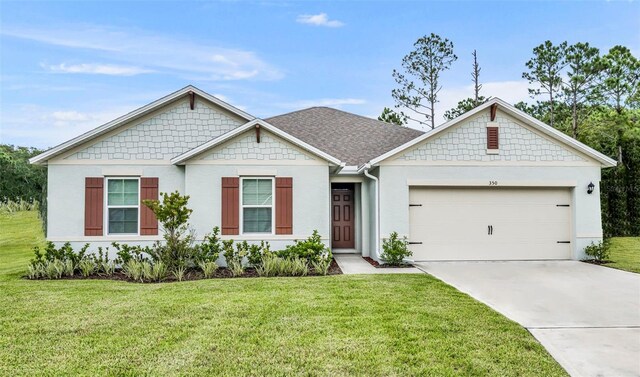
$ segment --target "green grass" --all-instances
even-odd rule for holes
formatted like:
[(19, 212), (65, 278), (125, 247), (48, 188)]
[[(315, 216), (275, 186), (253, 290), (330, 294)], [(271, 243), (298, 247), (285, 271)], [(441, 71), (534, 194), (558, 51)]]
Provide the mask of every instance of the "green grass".
[(611, 246), (609, 259), (611, 263), (606, 263), (605, 266), (611, 267), (631, 272), (640, 273), (640, 237), (617, 237), (611, 239)]
[(300, 375), (344, 376), (351, 375), (384, 376), (432, 375), (541, 376), (567, 375), (525, 329), (464, 294), (426, 274), (353, 276), (339, 275), (324, 277), (224, 279), (155, 284), (139, 284), (102, 280), (31, 281), (20, 278), (30, 257), (32, 245), (42, 242), (36, 214), (29, 212), (0, 215), (0, 375), (158, 375), (230, 375), (277, 376)]

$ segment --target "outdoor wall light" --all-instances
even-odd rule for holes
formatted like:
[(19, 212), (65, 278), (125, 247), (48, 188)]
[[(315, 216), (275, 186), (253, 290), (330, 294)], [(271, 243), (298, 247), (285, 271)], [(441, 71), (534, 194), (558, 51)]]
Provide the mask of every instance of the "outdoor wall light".
[(594, 190), (595, 186), (591, 181), (587, 187), (587, 192), (588, 194), (592, 194)]

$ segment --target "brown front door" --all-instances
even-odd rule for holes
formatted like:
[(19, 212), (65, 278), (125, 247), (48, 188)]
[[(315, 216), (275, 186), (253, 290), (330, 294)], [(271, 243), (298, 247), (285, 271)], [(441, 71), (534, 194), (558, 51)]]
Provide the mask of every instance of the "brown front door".
[(354, 191), (352, 188), (333, 188), (332, 193), (332, 248), (344, 248), (351, 249), (355, 248), (354, 235), (354, 199), (353, 195)]

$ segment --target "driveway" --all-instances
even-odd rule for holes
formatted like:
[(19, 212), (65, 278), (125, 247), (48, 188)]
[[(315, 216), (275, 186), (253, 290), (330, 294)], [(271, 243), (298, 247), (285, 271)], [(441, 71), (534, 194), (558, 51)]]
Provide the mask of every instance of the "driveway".
[(429, 262), (415, 263), (419, 268), (466, 293), (527, 328), (562, 366), (573, 376), (640, 376), (640, 275), (576, 261), (540, 261), (536, 262)]

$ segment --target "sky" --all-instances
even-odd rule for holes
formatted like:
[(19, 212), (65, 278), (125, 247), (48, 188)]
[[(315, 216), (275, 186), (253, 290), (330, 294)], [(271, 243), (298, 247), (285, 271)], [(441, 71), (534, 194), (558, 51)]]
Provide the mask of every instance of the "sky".
[(377, 117), (385, 106), (394, 107), (391, 91), (396, 85), (391, 75), (419, 37), (433, 32), (452, 41), (458, 60), (441, 76), (442, 89), (436, 109), (436, 124), (444, 123), (443, 113), (473, 93), (471, 79), (472, 50), (476, 49), (481, 69), (482, 95), (502, 98), (508, 102), (531, 101), (522, 73), (534, 47), (545, 41), (588, 42), (605, 52), (615, 44), (629, 47), (636, 57), (640, 57), (640, 3), (633, 1), (494, 2), (368, 1), (216, 1), (147, 2), (93, 1), (0, 1), (0, 143), (49, 148), (191, 84), (255, 116), (263, 118), (313, 106), (328, 106), (370, 117)]

